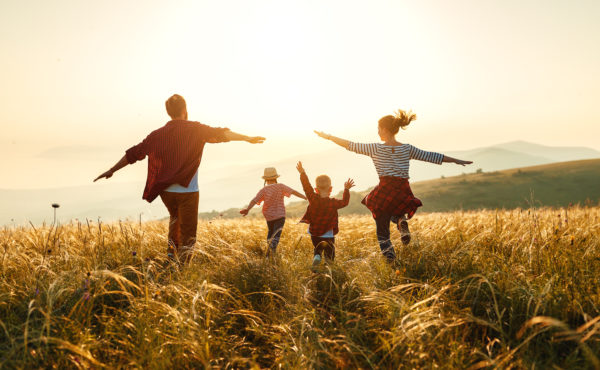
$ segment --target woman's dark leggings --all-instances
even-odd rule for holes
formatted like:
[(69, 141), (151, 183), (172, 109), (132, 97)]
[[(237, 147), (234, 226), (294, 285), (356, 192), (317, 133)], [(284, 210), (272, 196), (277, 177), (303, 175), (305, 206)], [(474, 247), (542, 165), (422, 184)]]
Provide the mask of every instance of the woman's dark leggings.
[(268, 231), (267, 237), (267, 241), (269, 245), (270, 250), (274, 252), (275, 251), (280, 240), (281, 233), (285, 223), (285, 217), (284, 217), (271, 221), (267, 221)]
[(381, 250), (383, 254), (390, 263), (396, 258), (395, 251), (390, 239), (390, 222), (396, 223), (400, 220), (398, 216), (394, 216), (387, 214), (383, 214), (376, 218), (375, 217), (377, 237)]

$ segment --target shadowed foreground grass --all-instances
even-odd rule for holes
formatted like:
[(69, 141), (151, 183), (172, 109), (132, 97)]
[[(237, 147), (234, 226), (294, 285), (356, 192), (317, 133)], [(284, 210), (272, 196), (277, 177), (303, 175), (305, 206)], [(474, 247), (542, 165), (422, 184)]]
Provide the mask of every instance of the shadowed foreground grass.
[(335, 262), (316, 275), (309, 270), (313, 250), (304, 227), (288, 219), (276, 259), (264, 258), (266, 225), (262, 220), (223, 220), (200, 223), (196, 253), (191, 264), (180, 269), (164, 260), (167, 223), (68, 224), (55, 228), (8, 228), (1, 231), (0, 322), (0, 368), (60, 367), (122, 367), (167, 368), (203, 367), (370, 368), (375, 367), (522, 368), (559, 366), (565, 368), (600, 368), (600, 208), (553, 209), (422, 214), (412, 219), (413, 243), (402, 247), (397, 230), (392, 233), (399, 257), (397, 269), (386, 265), (375, 241), (374, 223), (369, 216), (342, 216)]

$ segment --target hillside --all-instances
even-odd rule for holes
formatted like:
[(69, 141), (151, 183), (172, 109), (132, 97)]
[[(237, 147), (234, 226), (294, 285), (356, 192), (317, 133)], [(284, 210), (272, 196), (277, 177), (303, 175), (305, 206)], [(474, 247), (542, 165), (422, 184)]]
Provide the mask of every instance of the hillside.
[[(591, 202), (596, 205), (600, 199), (600, 159), (556, 163), (501, 171), (475, 173), (418, 182), (411, 185), (414, 193), (424, 204), (420, 211), (437, 212), (461, 209), (465, 210), (502, 208), (509, 209), (520, 207), (525, 208), (532, 206), (566, 206), (570, 204)], [(339, 214), (367, 214), (368, 210), (359, 202), (368, 191), (352, 192), (349, 206), (341, 210)], [(292, 202), (287, 207), (288, 216), (300, 216), (306, 208), (306, 202)], [(223, 212), (200, 213), (200, 218), (213, 218), (221, 215), (226, 218), (239, 216), (238, 209), (230, 209)], [(254, 210), (255, 215), (259, 210)]]
[[(53, 214), (49, 204), (61, 203), (57, 217), (63, 222), (72, 219), (100, 219), (107, 221), (122, 219), (138, 219), (141, 215), (144, 220), (160, 219), (168, 215), (160, 199), (150, 204), (141, 199), (146, 173), (146, 163), (126, 167), (108, 181), (92, 183), (99, 169), (105, 167), (115, 155), (117, 148), (79, 147), (59, 147), (43, 151), (26, 162), (33, 168), (26, 177), (43, 178), (48, 187), (32, 189), (26, 188), (0, 189), (0, 225), (51, 222)], [(256, 147), (243, 158), (233, 158), (228, 155), (228, 146), (209, 146), (203, 156), (203, 162), (199, 169), (200, 213), (245, 205), (263, 184), (261, 177), (264, 167), (275, 166), (281, 175), (282, 182), (296, 189), (301, 189), (295, 166), (298, 160), (302, 160), (311, 177), (324, 173), (331, 176), (335, 192), (341, 191), (343, 182), (349, 177), (356, 179), (357, 189), (366, 189), (375, 185), (378, 180), (370, 158), (347, 151), (314, 137), (314, 152), (304, 154), (282, 149), (281, 155), (273, 156), (263, 149)], [(460, 175), (464, 172), (474, 173), (478, 169), (488, 172), (553, 163), (560, 161), (599, 158), (600, 152), (590, 148), (550, 146), (519, 141), (459, 151), (449, 151), (444, 153), (454, 157), (472, 160), (474, 164), (467, 167), (446, 164), (439, 166), (417, 161), (412, 161), (410, 171), (411, 181), (416, 184), (420, 181)], [(353, 200), (353, 205), (342, 212), (365, 212), (364, 208)], [(5, 181), (19, 177), (15, 169), (9, 167)], [(424, 143), (411, 143), (426, 150), (437, 150)], [(53, 187), (57, 183), (68, 181), (73, 186)], [(213, 217), (221, 212), (213, 212), (204, 217)], [(426, 203), (425, 211), (432, 206), (428, 199)], [(30, 184), (43, 184), (32, 180)]]

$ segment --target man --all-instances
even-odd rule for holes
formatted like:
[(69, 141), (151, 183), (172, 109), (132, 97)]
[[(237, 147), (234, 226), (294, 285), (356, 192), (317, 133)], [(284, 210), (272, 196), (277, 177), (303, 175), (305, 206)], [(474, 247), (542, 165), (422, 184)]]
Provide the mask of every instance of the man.
[(148, 155), (148, 173), (143, 198), (149, 202), (160, 196), (170, 215), (168, 256), (185, 262), (189, 260), (192, 248), (196, 241), (199, 196), (198, 187), (198, 171), (205, 143), (216, 143), (232, 141), (246, 141), (254, 144), (263, 142), (265, 137), (250, 137), (233, 132), (226, 128), (216, 128), (189, 120), (185, 100), (180, 95), (174, 94), (165, 103), (167, 112), (172, 119), (164, 126), (152, 132), (140, 143), (127, 150), (125, 154), (113, 167), (96, 178), (94, 182), (102, 178), (108, 179), (117, 171), (127, 165), (143, 159)]

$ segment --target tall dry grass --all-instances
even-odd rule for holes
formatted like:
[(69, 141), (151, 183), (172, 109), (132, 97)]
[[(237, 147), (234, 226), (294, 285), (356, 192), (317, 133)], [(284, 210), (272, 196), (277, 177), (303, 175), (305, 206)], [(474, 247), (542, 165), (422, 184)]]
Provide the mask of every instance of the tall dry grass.
[(397, 230), (392, 233), (399, 264), (391, 269), (380, 255), (371, 217), (342, 217), (335, 262), (316, 275), (309, 270), (312, 250), (305, 226), (288, 219), (276, 259), (264, 258), (266, 226), (263, 220), (219, 220), (200, 224), (194, 261), (182, 268), (165, 261), (166, 222), (127, 222), (107, 224), (73, 222), (59, 226), (4, 228), (0, 233), (0, 368), (68, 367), (153, 368), (217, 367), (354, 368), (440, 367), (445, 368), (544, 368), (554, 366), (565, 368), (600, 368), (600, 208), (464, 212), (417, 215), (411, 222), (413, 242), (402, 247)]

